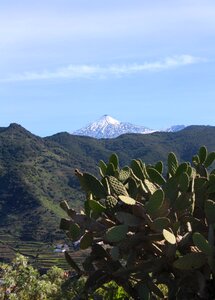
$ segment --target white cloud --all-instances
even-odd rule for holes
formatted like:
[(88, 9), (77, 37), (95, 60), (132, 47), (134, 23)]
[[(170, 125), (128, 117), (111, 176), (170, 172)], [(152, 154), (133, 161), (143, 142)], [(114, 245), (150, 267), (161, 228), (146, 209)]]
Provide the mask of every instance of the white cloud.
[[(97, 73), (108, 72), (100, 69), (109, 69), (110, 66), (104, 67), (106, 63), (119, 61), (126, 63), (135, 59), (143, 61), (150, 56), (163, 57), (168, 53), (192, 53), (196, 56), (213, 56), (215, 45), (215, 1), (209, 0), (178, 0), (174, 1), (168, 0), (164, 1), (160, 0), (151, 1), (133, 0), (114, 0), (104, 1), (94, 0), (90, 1), (86, 0), (73, 1), (69, 0), (53, 1), (49, 0), (45, 1), (10, 0), (10, 1), (0, 1), (0, 78), (7, 77), (3, 74), (13, 74), (18, 73), (22, 77), (24, 71), (33, 70), (27, 77), (47, 77), (53, 73), (62, 72), (69, 73), (66, 67), (61, 70), (53, 70), (57, 66), (66, 66), (68, 62), (79, 64), (83, 62), (89, 63), (94, 62), (100, 65), (87, 65), (92, 69), (99, 69)], [(132, 65), (118, 66), (111, 66), (124, 75), (124, 69), (129, 68), (131, 73), (137, 66)], [(83, 66), (75, 65), (71, 67), (76, 75)], [(144, 64), (143, 68), (148, 68)], [(41, 71), (38, 75), (37, 70)], [(46, 73), (43, 69), (47, 69)]]
[(13, 74), (5, 78), (0, 79), (1, 82), (29, 81), (41, 80), (64, 79), (99, 79), (113, 77), (122, 77), (134, 74), (145, 72), (160, 71), (172, 69), (189, 65), (200, 63), (206, 61), (206, 59), (189, 55), (180, 55), (176, 56), (168, 57), (163, 60), (159, 60), (151, 62), (137, 63), (130, 64), (118, 65), (117, 64), (104, 66), (98, 65), (70, 65), (52, 71), (46, 70), (39, 72), (26, 72), (19, 74)]

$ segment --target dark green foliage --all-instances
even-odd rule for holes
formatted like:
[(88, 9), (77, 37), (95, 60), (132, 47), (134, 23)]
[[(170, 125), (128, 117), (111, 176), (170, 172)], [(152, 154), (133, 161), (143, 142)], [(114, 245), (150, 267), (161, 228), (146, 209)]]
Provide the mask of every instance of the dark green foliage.
[(156, 163), (155, 168), (160, 174), (162, 174), (164, 166), (163, 167), (163, 163), (164, 162), (160, 161)]
[[(149, 176), (152, 172), (148, 174), (145, 166), (148, 164), (166, 179), (167, 163), (166, 159), (168, 152), (173, 151), (177, 154), (178, 160), (191, 161), (193, 155), (198, 152), (198, 148), (202, 145), (207, 145), (208, 153), (203, 165), (199, 166), (198, 172), (205, 176), (205, 168), (210, 167), (215, 158), (215, 152), (209, 152), (215, 149), (215, 127), (205, 126), (192, 126), (175, 133), (167, 133), (163, 132), (146, 135), (133, 134), (123, 135), (115, 139), (99, 140), (87, 137), (74, 136), (65, 132), (59, 133), (49, 137), (43, 138), (34, 135), (17, 124), (12, 124), (8, 127), (0, 129), (0, 211), (1, 215), (0, 224), (1, 232), (6, 230), (23, 239), (28, 240), (53, 241), (53, 239), (62, 239), (57, 224), (65, 212), (59, 208), (59, 202), (66, 199), (71, 207), (78, 209), (84, 206), (85, 197), (81, 190), (78, 179), (74, 174), (75, 169), (83, 170), (94, 176), (98, 176), (100, 171), (102, 177), (112, 176), (125, 185), (130, 197), (136, 198), (140, 190), (153, 194), (159, 184), (151, 182)], [(119, 161), (124, 165), (130, 165), (130, 158), (134, 158), (139, 167), (140, 174), (133, 166), (121, 168)], [(188, 164), (175, 172), (185, 172), (190, 176), (191, 169)], [(103, 193), (102, 188), (96, 189), (95, 193)], [(99, 164), (99, 169), (96, 165), (99, 160), (104, 161)], [(117, 152), (118, 156), (114, 155), (109, 159), (113, 152)], [(101, 182), (107, 192), (106, 183)], [(197, 195), (200, 200), (201, 189)], [(210, 184), (211, 192), (214, 185)], [(164, 162), (162, 167), (160, 160)]]
[(199, 155), (198, 153), (200, 163), (203, 164), (204, 164), (205, 161), (207, 157), (207, 148), (204, 146), (202, 146), (199, 150)]
[(160, 185), (166, 184), (164, 183), (166, 182), (164, 178), (155, 168), (149, 167), (148, 169), (147, 167), (147, 172), (149, 177), (151, 181)]
[(131, 168), (135, 176), (141, 180), (144, 180), (146, 177), (145, 170), (146, 169), (142, 167), (140, 161), (136, 160), (132, 160), (131, 163)]
[[(190, 271), (195, 269), (199, 270), (202, 266), (207, 265), (207, 258), (205, 254), (201, 252), (190, 252), (192, 253), (188, 253), (181, 257), (176, 260), (173, 264), (173, 266), (177, 269), (185, 271), (185, 270)], [(198, 291), (198, 288), (197, 289)]]
[(93, 241), (93, 234), (90, 232), (85, 232), (83, 236), (81, 237), (80, 242), (80, 248), (84, 250), (85, 249), (89, 248), (92, 245)]
[(215, 152), (210, 152), (212, 153), (209, 153), (204, 163), (204, 166), (207, 168), (208, 167), (214, 162), (215, 158)]
[(193, 241), (195, 246), (198, 247), (199, 250), (209, 256), (213, 256), (213, 253), (215, 249), (214, 250), (214, 245), (210, 245), (209, 243), (204, 236), (200, 233), (197, 232), (193, 234)]
[(170, 154), (169, 152), (168, 159), (168, 171), (170, 174), (170, 175), (174, 176), (178, 167), (178, 161), (176, 156), (172, 151)]
[(214, 224), (215, 222), (215, 201), (213, 200), (207, 199), (205, 202), (205, 213), (208, 223)]
[(147, 214), (149, 214), (152, 218), (152, 216), (157, 214), (158, 211), (161, 207), (163, 203), (164, 199), (164, 192), (160, 189), (159, 189), (153, 193), (154, 194), (150, 196), (149, 200), (146, 204), (146, 210)]
[(86, 173), (84, 173), (81, 179), (81, 184), (82, 182), (83, 186), (87, 193), (90, 192), (92, 192), (93, 196), (97, 198), (101, 198), (106, 196), (106, 193), (102, 184), (96, 177), (90, 174)]
[(114, 226), (108, 229), (105, 236), (105, 240), (107, 240), (109, 242), (118, 242), (124, 239), (126, 235), (128, 232), (128, 226), (124, 224), (120, 225)]
[(76, 263), (72, 258), (68, 252), (66, 250), (65, 254), (65, 258), (67, 262), (71, 267), (73, 269), (78, 273), (80, 273), (81, 270), (80, 269)]
[(110, 156), (109, 161), (109, 163), (112, 163), (114, 167), (114, 168), (116, 171), (119, 167), (119, 160), (118, 156), (114, 153)]
[[(84, 249), (89, 248), (90, 252), (79, 270), (75, 264), (74, 266), (79, 276), (87, 276), (85, 288), (86, 295), (90, 295), (94, 291), (108, 282), (114, 281), (123, 288), (132, 299), (156, 299), (164, 297), (163, 290), (168, 299), (215, 299), (215, 292), (211, 288), (215, 282), (215, 192), (214, 187), (215, 181), (214, 170), (207, 171), (204, 163), (211, 166), (213, 155), (207, 152), (206, 147), (201, 147), (198, 154), (193, 158), (194, 168), (188, 162), (180, 163), (173, 152), (169, 153), (167, 175), (164, 175), (161, 161), (154, 166), (145, 164), (140, 160), (132, 160), (130, 167), (120, 169), (118, 160), (116, 155), (112, 155), (107, 165), (112, 164), (115, 175), (107, 173), (103, 167), (105, 163), (100, 164), (102, 178), (92, 180), (89, 184), (87, 196), (85, 202), (87, 209), (81, 215), (73, 211), (73, 216), (71, 216), (70, 210), (65, 202), (61, 205), (71, 218), (70, 220), (65, 219), (61, 220), (61, 227), (67, 232), (72, 230), (71, 224), (78, 224), (81, 232), (80, 246)], [(98, 193), (93, 190), (98, 186), (102, 186), (102, 193)], [(85, 175), (79, 172), (79, 179), (81, 183)], [(75, 263), (67, 257), (71, 266)]]

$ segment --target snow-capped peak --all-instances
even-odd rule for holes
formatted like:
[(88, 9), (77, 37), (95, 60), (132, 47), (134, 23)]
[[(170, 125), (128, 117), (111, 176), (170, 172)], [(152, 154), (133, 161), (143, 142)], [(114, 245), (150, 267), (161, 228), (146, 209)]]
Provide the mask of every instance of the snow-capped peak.
[(101, 126), (109, 124), (115, 125), (119, 125), (120, 123), (119, 121), (108, 115), (106, 115), (102, 116), (97, 122), (94, 122), (98, 125), (102, 125)]
[(187, 126), (181, 125), (176, 125), (164, 130), (153, 130), (148, 128), (144, 126), (137, 126), (130, 123), (125, 122), (121, 122), (108, 115), (103, 115), (100, 119), (94, 122), (89, 124), (89, 125), (74, 132), (72, 133), (76, 135), (88, 136), (96, 138), (114, 138), (119, 136), (120, 135), (128, 133), (133, 133), (148, 134), (157, 131), (171, 132), (175, 132), (183, 129)]
[(73, 133), (73, 134), (80, 135), (89, 136), (97, 138), (113, 138), (126, 133), (150, 133), (155, 131), (143, 126), (136, 126), (129, 123), (127, 123), (121, 122), (108, 115), (104, 115), (98, 120), (97, 121), (90, 124), (88, 126), (74, 132)]

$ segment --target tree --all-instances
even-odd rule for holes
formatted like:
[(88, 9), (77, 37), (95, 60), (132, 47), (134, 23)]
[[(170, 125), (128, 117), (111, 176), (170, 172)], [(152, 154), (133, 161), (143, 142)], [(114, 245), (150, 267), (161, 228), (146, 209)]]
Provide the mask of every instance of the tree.
[(64, 270), (61, 269), (55, 266), (50, 269), (46, 274), (41, 276), (38, 271), (31, 266), (28, 262), (27, 258), (21, 255), (17, 255), (11, 264), (0, 264), (0, 271), (2, 279), (2, 284), (0, 287), (0, 299), (17, 300), (38, 300), (55, 299), (57, 300), (62, 299), (66, 299), (62, 293), (61, 289), (61, 285), (65, 279), (64, 276)]

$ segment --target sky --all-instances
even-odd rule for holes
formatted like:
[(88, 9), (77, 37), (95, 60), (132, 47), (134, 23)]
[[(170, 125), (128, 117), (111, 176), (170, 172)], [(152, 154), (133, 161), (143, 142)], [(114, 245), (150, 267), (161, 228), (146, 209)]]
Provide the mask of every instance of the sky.
[(20, 124), (31, 132), (40, 136), (47, 136), (63, 131), (72, 132), (98, 119), (103, 115), (107, 114), (119, 120), (156, 129), (162, 129), (178, 124), (190, 125), (194, 124), (215, 125), (215, 0), (209, 0), (93, 0), (18, 0), (0, 0), (0, 127), (4, 127), (14, 122)]

